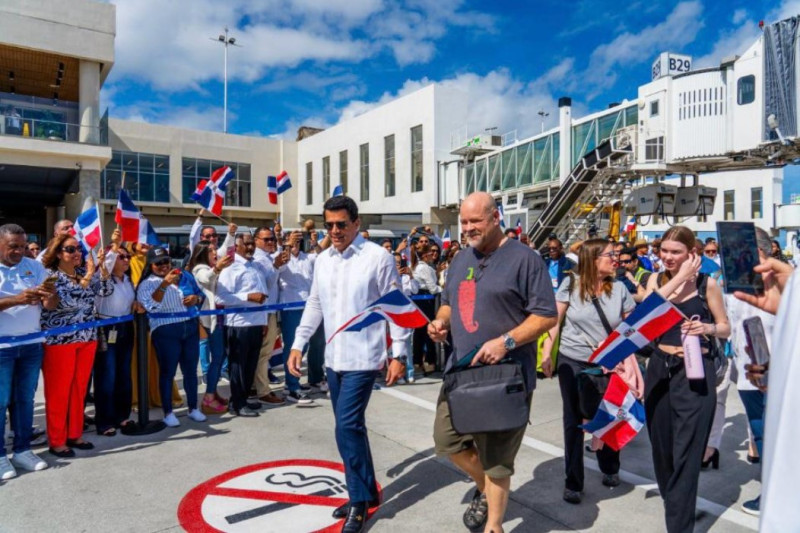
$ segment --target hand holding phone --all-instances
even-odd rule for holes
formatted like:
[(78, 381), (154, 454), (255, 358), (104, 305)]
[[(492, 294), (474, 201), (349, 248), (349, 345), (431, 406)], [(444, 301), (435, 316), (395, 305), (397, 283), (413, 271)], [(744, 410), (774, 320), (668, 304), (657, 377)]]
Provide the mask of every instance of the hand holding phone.
[(231, 260), (235, 259), (235, 252), (236, 254), (235, 246), (231, 246), (226, 249), (226, 254)]
[(764, 282), (761, 274), (753, 270), (760, 262), (755, 226), (752, 222), (729, 222), (716, 222), (719, 239), (719, 247), (724, 278), (724, 293), (731, 293), (738, 291), (750, 294), (764, 294)]
[[(756, 316), (744, 320), (742, 325), (745, 335), (747, 352), (750, 357), (752, 364), (760, 368), (764, 368), (768, 365), (770, 356), (769, 349), (766, 339), (765, 332), (761, 318)], [(755, 385), (761, 387), (766, 386), (766, 381), (764, 377), (760, 377), (755, 380)]]

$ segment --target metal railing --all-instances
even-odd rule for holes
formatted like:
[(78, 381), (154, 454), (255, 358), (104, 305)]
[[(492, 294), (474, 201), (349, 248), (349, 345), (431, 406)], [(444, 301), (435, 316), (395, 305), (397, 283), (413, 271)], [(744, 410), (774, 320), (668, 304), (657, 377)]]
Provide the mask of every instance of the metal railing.
[[(95, 144), (100, 143), (100, 128), (96, 126), (85, 126), (46, 119), (37, 119), (25, 118), (15, 115), (0, 115), (0, 135), (11, 135), (41, 139), (71, 142), (85, 142)], [(85, 140), (81, 141), (82, 133)]]

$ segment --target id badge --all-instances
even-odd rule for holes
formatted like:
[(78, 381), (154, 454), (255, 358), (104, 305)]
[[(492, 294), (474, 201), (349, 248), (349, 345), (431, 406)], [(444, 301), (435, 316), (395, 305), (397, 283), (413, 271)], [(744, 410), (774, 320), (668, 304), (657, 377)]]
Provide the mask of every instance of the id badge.
[(110, 344), (115, 344), (117, 340), (117, 335), (118, 333), (116, 329), (112, 329), (108, 331), (107, 338), (107, 343)]

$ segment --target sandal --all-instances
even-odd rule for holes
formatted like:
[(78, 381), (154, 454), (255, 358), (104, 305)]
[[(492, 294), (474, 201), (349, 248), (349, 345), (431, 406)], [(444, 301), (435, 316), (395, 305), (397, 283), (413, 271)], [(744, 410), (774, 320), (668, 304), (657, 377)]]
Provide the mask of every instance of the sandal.
[(128, 420), (120, 425), (120, 432), (124, 435), (134, 435), (138, 428), (138, 425), (136, 421), (132, 420)]
[(112, 437), (116, 435), (117, 433), (116, 429), (112, 427), (105, 430), (100, 433), (100, 435), (108, 437)]
[(488, 516), (488, 504), (486, 494), (481, 492), (476, 488), (469, 506), (463, 516), (463, 522), (466, 527), (472, 531), (477, 531), (484, 527)]

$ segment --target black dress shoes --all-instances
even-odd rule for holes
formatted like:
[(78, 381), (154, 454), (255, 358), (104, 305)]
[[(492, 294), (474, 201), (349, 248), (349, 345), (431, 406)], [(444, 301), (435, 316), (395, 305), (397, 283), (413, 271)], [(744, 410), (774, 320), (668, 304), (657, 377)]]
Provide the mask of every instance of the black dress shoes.
[(366, 526), (368, 506), (368, 502), (352, 502), (349, 507), (348, 513), (344, 524), (342, 528), (342, 533), (360, 533), (364, 531)]
[(94, 445), (90, 442), (86, 441), (82, 442), (79, 442), (75, 439), (67, 439), (67, 445), (72, 448), (76, 448), (82, 450), (89, 450), (94, 449)]
[(70, 458), (75, 457), (75, 453), (73, 449), (67, 448), (60, 451), (55, 450), (54, 448), (50, 447), (48, 450), (50, 454), (60, 458)]
[[(333, 511), (332, 516), (333, 518), (340, 519), (347, 517), (350, 503), (349, 499), (346, 503), (338, 507)], [(368, 510), (379, 506), (380, 502), (379, 498), (368, 502)]]

